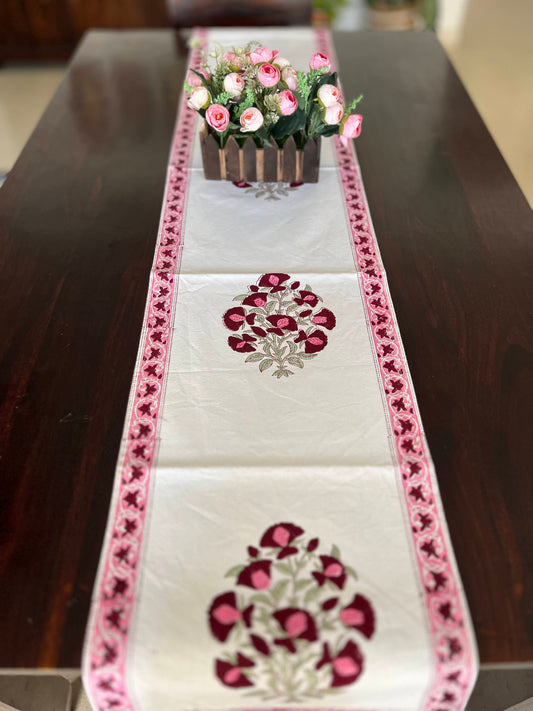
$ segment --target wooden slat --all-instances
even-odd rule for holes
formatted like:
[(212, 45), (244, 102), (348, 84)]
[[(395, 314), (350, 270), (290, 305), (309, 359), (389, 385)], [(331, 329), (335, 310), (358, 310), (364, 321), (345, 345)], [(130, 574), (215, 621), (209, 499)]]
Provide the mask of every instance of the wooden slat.
[(263, 161), (264, 171), (263, 180), (266, 182), (276, 182), (278, 179), (277, 167), (278, 155), (278, 149), (274, 146), (265, 146), (264, 151), (264, 157)]
[(302, 181), (308, 183), (313, 183), (318, 182), (319, 176), (321, 138), (320, 137), (314, 141), (314, 139), (308, 140), (303, 149), (303, 174)]
[(244, 174), (242, 180), (249, 182), (253, 182), (259, 179), (257, 176), (256, 161), (256, 154), (258, 159), (260, 154), (262, 155), (262, 151), (255, 146), (254, 140), (250, 138), (245, 141), (244, 147), (241, 150), (243, 157)]
[(226, 171), (226, 179), (237, 182), (241, 180), (239, 166), (239, 147), (234, 137), (232, 135), (228, 140), (224, 148)]
[(293, 136), (290, 136), (285, 143), (283, 149), (283, 162), (281, 175), (281, 179), (285, 182), (291, 183), (292, 182), (296, 182), (296, 145)]
[(219, 147), (213, 135), (207, 132), (204, 124), (200, 133), (200, 140), (205, 178), (209, 180), (217, 180), (221, 178), (221, 173), (219, 159)]

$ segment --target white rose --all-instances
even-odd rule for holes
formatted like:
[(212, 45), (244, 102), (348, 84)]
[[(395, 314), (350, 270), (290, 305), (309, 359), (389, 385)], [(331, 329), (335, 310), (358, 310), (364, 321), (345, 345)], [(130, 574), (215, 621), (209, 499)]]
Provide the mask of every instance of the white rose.
[(233, 72), (225, 76), (223, 84), (225, 91), (229, 93), (234, 97), (237, 97), (241, 95), (244, 89), (244, 81), (242, 77), (237, 72)]
[(338, 103), (335, 103), (330, 106), (324, 109), (323, 114), (323, 121), (328, 125), (335, 125), (339, 124), (343, 116), (343, 109), (342, 105)]
[(249, 108), (245, 109), (240, 118), (241, 130), (243, 132), (252, 132), (258, 130), (263, 124), (263, 115), (258, 109), (254, 107)]
[(293, 91), (298, 88), (297, 79), (298, 75), (296, 70), (291, 67), (284, 67), (281, 73), (281, 77), (282, 79), (288, 87), (290, 89)]
[(202, 86), (193, 89), (190, 94), (188, 102), (188, 106), (193, 109), (198, 111), (199, 110), (205, 108), (209, 105), (210, 101), (210, 97), (208, 92), (206, 88)]
[(276, 65), (277, 65), (280, 70), (287, 67), (291, 66), (291, 65), (290, 61), (285, 58), (281, 57), (278, 56), (272, 63)]
[(319, 89), (317, 94), (319, 101), (323, 107), (329, 107), (336, 103), (338, 103), (340, 99), (340, 93), (339, 89), (335, 86), (330, 84), (323, 84)]

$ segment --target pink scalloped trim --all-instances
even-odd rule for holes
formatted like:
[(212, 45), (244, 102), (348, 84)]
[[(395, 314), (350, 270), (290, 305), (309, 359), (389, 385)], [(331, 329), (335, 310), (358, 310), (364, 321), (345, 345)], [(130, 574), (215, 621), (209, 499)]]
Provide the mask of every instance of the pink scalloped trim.
[[(126, 687), (126, 664), (128, 633), (135, 600), (139, 560), (144, 530), (146, 509), (165, 374), (171, 346), (172, 306), (178, 279), (183, 217), (188, 183), (188, 174), (197, 113), (188, 107), (183, 96), (170, 155), (167, 183), (148, 294), (143, 332), (138, 359), (139, 372), (131, 394), (126, 427), (127, 436), (122, 445), (119, 467), (120, 479), (116, 483), (110, 519), (113, 523), (105, 548), (103, 565), (96, 588), (96, 595), (87, 638), (84, 681), (93, 706), (99, 711), (133, 711), (134, 707)], [(200, 45), (191, 51), (189, 66), (200, 69), (200, 51), (207, 46), (207, 30), (198, 30), (195, 35)]]
[[(468, 699), (476, 677), (477, 659), (465, 602), (459, 590), (451, 549), (438, 506), (438, 493), (432, 479), (430, 457), (425, 440), (407, 364), (387, 285), (376, 238), (372, 225), (357, 159), (351, 141), (345, 147), (338, 136), (334, 136), (335, 148), (346, 205), (348, 224), (353, 240), (355, 262), (361, 278), (362, 293), (380, 380), (382, 384), (395, 455), (401, 475), (407, 513), (411, 528), (414, 551), (420, 575), (421, 587), (425, 600), (434, 652), (435, 674), (422, 707), (426, 711), (462, 711)], [(317, 49), (325, 54), (336, 64), (334, 49), (328, 31), (316, 30)]]

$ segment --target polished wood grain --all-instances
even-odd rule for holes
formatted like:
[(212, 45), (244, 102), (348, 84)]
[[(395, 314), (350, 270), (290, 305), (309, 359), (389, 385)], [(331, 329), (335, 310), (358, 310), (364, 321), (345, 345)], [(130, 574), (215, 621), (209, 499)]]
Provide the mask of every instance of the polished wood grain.
[[(91, 32), (80, 48), (59, 90), (0, 193), (1, 362), (0, 448), (2, 477), (0, 524), (0, 667), (78, 667), (92, 586), (97, 566), (140, 329), (161, 204), (168, 151), (185, 62), (171, 31), (134, 33)], [(467, 595), (483, 662), (533, 661), (532, 609), (533, 587), (531, 563), (533, 504), (531, 488), (533, 384), (533, 222), (531, 211), (433, 35), (419, 34), (338, 34), (334, 36), (346, 95), (364, 92), (364, 131), (357, 144), (370, 205)]]

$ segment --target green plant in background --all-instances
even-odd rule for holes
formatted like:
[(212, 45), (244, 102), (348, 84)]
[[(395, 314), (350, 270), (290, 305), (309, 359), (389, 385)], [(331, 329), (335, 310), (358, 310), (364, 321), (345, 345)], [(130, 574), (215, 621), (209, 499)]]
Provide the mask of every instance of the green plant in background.
[(337, 16), (338, 12), (349, 4), (349, 0), (312, 0), (312, 5), (313, 11), (320, 12), (326, 17), (329, 22), (332, 22)]
[(435, 30), (435, 26), (438, 9), (438, 0), (367, 0), (368, 6), (374, 9), (399, 8), (411, 8), (422, 16), (426, 29)]

